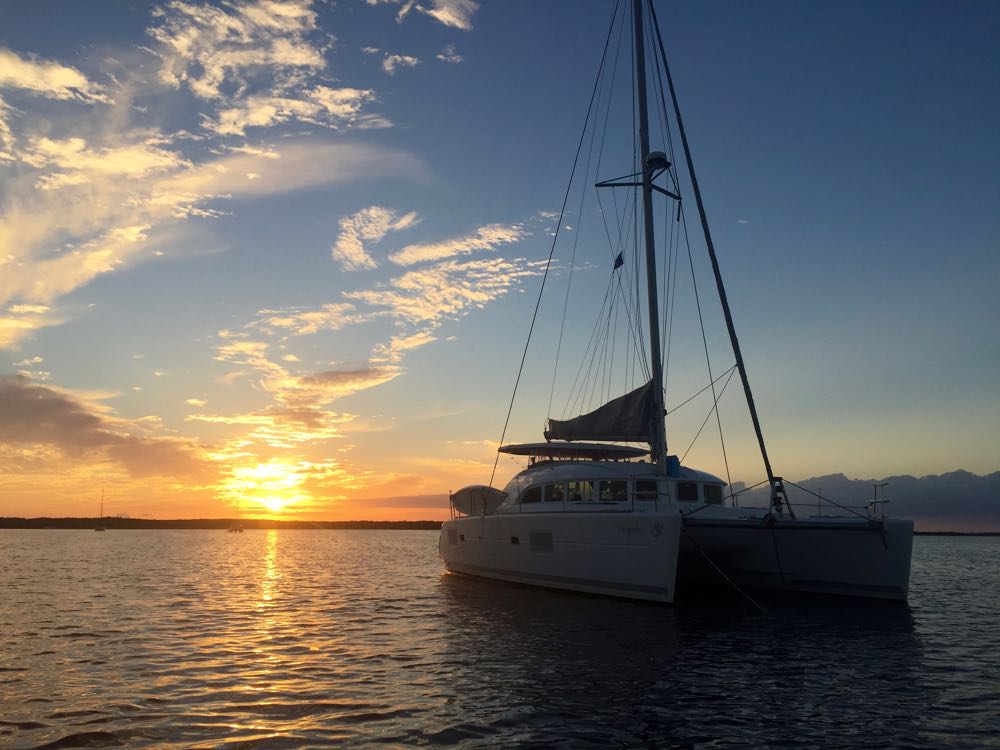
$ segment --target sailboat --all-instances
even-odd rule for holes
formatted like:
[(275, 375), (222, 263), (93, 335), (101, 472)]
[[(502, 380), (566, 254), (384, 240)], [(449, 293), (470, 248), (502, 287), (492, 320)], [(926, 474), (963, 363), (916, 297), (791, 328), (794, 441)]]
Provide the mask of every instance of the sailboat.
[(100, 512), (99, 523), (94, 529), (94, 531), (101, 532), (107, 531), (103, 523), (103, 511), (104, 493), (104, 489), (102, 486), (102, 492), (100, 504)]
[[(634, 196), (636, 270), (643, 255), (645, 273), (647, 338), (642, 347), (649, 378), (637, 387), (577, 417), (547, 420), (543, 442), (502, 444), (497, 453), (527, 458), (527, 465), (501, 490), (490, 485), (472, 485), (449, 495), (451, 518), (442, 524), (438, 551), (447, 571), (524, 584), (669, 603), (681, 592), (720, 583), (742, 590), (754, 587), (905, 600), (908, 594), (913, 521), (886, 517), (884, 504), (859, 511), (844, 505), (827, 505), (827, 511), (808, 516), (795, 510), (783, 478), (772, 469), (718, 262), (652, 0), (625, 0), (619, 25), (619, 49), (625, 28), (631, 26), (633, 115), (637, 130), (628, 137), (635, 144), (634, 171), (625, 177), (598, 181), (594, 188), (628, 188)], [(653, 198), (663, 196), (676, 208), (663, 215), (682, 217), (681, 183), (673, 163), (673, 140), (664, 124), (670, 112), (679, 138), (735, 363), (729, 373), (739, 375), (766, 474), (769, 502), (765, 508), (743, 508), (730, 484), (717, 476), (685, 465), (667, 450), (665, 394), (659, 294), (667, 295), (669, 285), (658, 283)], [(639, 275), (637, 270), (631, 337), (639, 341)], [(663, 151), (650, 148), (652, 125), (662, 125)], [(597, 96), (615, 24), (613, 19), (594, 90)], [(650, 115), (647, 67), (654, 82), (655, 121)], [(712, 413), (718, 416), (717, 381), (710, 378), (714, 404)], [(612, 275), (625, 263), (622, 254), (617, 254)], [(648, 67), (645, 44), (652, 48)]]
[(243, 533), (244, 529), (242, 525), (239, 520), (239, 498), (237, 498), (236, 511), (236, 517), (234, 521), (228, 528), (226, 533)]

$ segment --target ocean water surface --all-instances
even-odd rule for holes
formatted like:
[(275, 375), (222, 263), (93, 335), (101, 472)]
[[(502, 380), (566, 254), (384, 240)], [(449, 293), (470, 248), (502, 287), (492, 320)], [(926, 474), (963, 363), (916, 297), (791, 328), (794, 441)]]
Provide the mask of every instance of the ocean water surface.
[(776, 747), (883, 748), (1000, 747), (1000, 538), (916, 538), (909, 605), (824, 597), (759, 595), (765, 613), (733, 594), (683, 602), (671, 607), (541, 590), (444, 574), (436, 553), (437, 532), (385, 531), (140, 531), (0, 530), (0, 747), (296, 748), (303, 747), (668, 747), (685, 748)]

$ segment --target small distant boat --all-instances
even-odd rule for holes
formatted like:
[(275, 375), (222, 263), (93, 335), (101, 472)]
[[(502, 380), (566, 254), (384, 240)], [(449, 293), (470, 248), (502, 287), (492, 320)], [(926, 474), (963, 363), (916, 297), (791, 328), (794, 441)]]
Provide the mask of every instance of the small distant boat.
[(227, 533), (243, 533), (244, 529), (243, 525), (239, 521), (239, 499), (237, 499), (236, 512), (236, 518), (232, 524), (227, 528)]
[(102, 488), (102, 492), (100, 506), (100, 512), (99, 525), (94, 528), (94, 531), (101, 532), (106, 531), (106, 527), (103, 524), (103, 512), (104, 492), (104, 488)]

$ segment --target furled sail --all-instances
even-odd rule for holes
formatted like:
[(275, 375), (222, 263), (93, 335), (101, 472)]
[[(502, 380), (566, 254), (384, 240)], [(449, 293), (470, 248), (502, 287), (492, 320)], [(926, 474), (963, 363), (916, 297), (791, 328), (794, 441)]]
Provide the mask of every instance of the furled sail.
[(592, 440), (650, 442), (655, 418), (653, 381), (651, 380), (642, 386), (601, 406), (592, 412), (566, 420), (547, 420), (544, 436), (548, 440)]

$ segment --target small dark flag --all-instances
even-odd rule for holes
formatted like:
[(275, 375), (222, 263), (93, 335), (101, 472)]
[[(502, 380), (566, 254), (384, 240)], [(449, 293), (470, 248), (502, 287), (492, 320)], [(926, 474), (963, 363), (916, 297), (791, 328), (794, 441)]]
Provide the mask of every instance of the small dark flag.
[(623, 254), (620, 252), (615, 259), (614, 263), (613, 270), (617, 270), (619, 268), (624, 265)]

